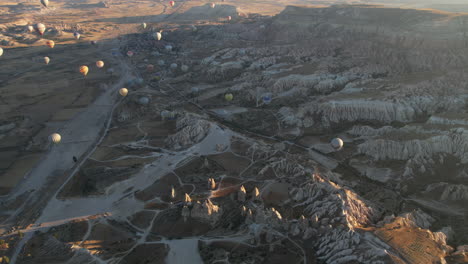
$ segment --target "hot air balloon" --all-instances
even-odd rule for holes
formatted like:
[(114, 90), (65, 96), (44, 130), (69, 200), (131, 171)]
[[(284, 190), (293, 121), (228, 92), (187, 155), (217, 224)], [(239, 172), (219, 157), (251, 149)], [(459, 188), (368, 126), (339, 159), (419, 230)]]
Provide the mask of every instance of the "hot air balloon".
[(128, 51), (127, 54), (128, 57), (131, 57), (135, 54), (131, 51)]
[(342, 139), (338, 138), (333, 138), (335, 139), (332, 139), (331, 143), (330, 143), (332, 147), (336, 150), (340, 150), (343, 146), (344, 144)]
[(169, 3), (172, 8), (175, 4), (175, 2), (174, 1), (170, 1)]
[(104, 62), (100, 60), (101, 61), (97, 61), (96, 64), (96, 66), (99, 68), (103, 68), (104, 66)]
[(87, 66), (83, 65), (84, 66), (80, 66), (79, 71), (83, 76), (86, 76), (88, 74), (89, 68)]
[(149, 72), (153, 72), (154, 70), (154, 65), (150, 64), (149, 63), (146, 67), (146, 71)]
[(90, 41), (90, 42), (92, 45), (96, 45), (97, 42), (93, 40), (94, 41)]
[(170, 66), (171, 69), (173, 70), (177, 69), (178, 65), (176, 63), (172, 63)]
[(271, 95), (270, 94), (266, 94), (262, 96), (262, 101), (266, 104), (267, 104), (271, 103), (272, 99)]
[(163, 60), (158, 60), (158, 65), (161, 66), (165, 65), (165, 61)]
[(181, 69), (183, 72), (187, 72), (189, 69), (190, 68), (186, 65), (182, 65), (181, 68)]
[(50, 139), (53, 143), (57, 144), (60, 143), (61, 139), (61, 135), (57, 133), (54, 133), (50, 135)]
[(48, 40), (46, 43), (46, 45), (50, 48), (54, 48), (55, 44), (55, 42), (51, 40)]
[(126, 88), (122, 88), (119, 90), (119, 94), (124, 97), (127, 96), (128, 92), (128, 89)]
[(228, 101), (232, 101), (233, 99), (233, 94), (229, 93), (225, 94), (225, 100)]
[(210, 3), (210, 7), (212, 8), (215, 8), (215, 3)]
[(48, 7), (48, 5), (49, 1), (47, 0), (42, 0), (40, 1), (41, 3), (44, 7)]
[(39, 23), (36, 25), (36, 29), (40, 35), (43, 35), (46, 29), (45, 25), (41, 23)]
[(227, 16), (227, 20), (230, 21), (232, 20), (232, 17), (231, 16)]
[(50, 58), (48, 57), (44, 57), (44, 61), (46, 65), (48, 65), (50, 61)]
[(146, 23), (142, 23), (141, 25), (143, 29), (146, 29), (147, 25)]
[(191, 26), (193, 32), (197, 31), (197, 30), (196, 26), (192, 25)]
[(80, 36), (81, 35), (77, 32), (74, 32), (73, 35), (76, 40), (79, 40)]
[(4, 51), (2, 50), (4, 49), (0, 47), (0, 56), (2, 56)]
[(140, 99), (139, 97), (138, 103), (141, 105), (147, 105), (149, 103), (150, 99), (147, 97), (141, 97)]
[(162, 34), (160, 32), (156, 32), (154, 35), (154, 38), (159, 41), (160, 41), (162, 37)]
[(31, 34), (34, 30), (34, 27), (30, 25), (28, 27), (27, 25), (27, 29)]

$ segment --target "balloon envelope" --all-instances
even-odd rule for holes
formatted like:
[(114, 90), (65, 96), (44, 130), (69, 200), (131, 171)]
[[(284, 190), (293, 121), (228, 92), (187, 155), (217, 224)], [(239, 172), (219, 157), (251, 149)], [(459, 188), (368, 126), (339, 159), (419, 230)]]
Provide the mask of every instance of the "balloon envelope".
[(104, 62), (102, 61), (97, 61), (96, 64), (97, 67), (100, 68), (104, 67)]
[(216, 7), (215, 6), (215, 3), (211, 3), (210, 6), (212, 8)]
[(61, 139), (61, 135), (57, 133), (54, 133), (50, 135), (50, 139), (53, 143), (58, 144), (56, 143), (60, 143)]
[(169, 3), (172, 8), (175, 4), (175, 2), (174, 1), (170, 1)]
[(2, 56), (4, 51), (2, 50), (4, 49), (0, 47), (0, 56)]
[(230, 17), (229, 15), (227, 18), (228, 21), (231, 21), (232, 19), (231, 15)]
[(50, 61), (50, 58), (48, 57), (44, 57), (44, 61), (46, 65), (48, 65)]
[(141, 25), (143, 29), (146, 29), (147, 25), (146, 23), (142, 23)]
[(31, 34), (34, 30), (34, 27), (30, 25), (28, 26), (27, 27), (28, 30)]
[(50, 48), (54, 48), (55, 44), (55, 42), (51, 40), (48, 40), (46, 43), (46, 45)]
[(339, 138), (334, 138), (333, 140), (332, 138), (331, 145), (334, 149), (338, 150), (342, 148), (344, 144), (343, 140)]
[(233, 99), (233, 95), (230, 93), (226, 94), (225, 97), (226, 101), (232, 101)]
[(265, 104), (267, 104), (271, 103), (272, 99), (271, 95), (264, 95), (263, 94), (262, 99)]
[(154, 65), (150, 64), (149, 63), (146, 67), (146, 71), (148, 72), (152, 72), (154, 69)]
[(177, 69), (178, 65), (176, 63), (172, 63), (170, 66), (170, 68), (174, 70), (175, 69)]
[(140, 99), (139, 97), (138, 103), (142, 105), (147, 105), (149, 102), (151, 100), (147, 97), (141, 97)]
[(128, 94), (128, 89), (126, 88), (122, 88), (119, 90), (119, 94), (124, 97)]
[(182, 65), (181, 68), (181, 69), (183, 72), (187, 72), (189, 69), (190, 68), (186, 65)]
[(78, 40), (80, 38), (80, 34), (78, 32), (74, 32), (74, 34), (73, 34), (75, 39)]
[(44, 34), (46, 28), (44, 24), (40, 23), (39, 22), (36, 26), (36, 28), (39, 34), (42, 35)]
[(88, 73), (89, 69), (88, 67), (83, 65), (84, 66), (80, 66), (79, 71), (83, 76), (86, 76)]
[(128, 57), (131, 57), (135, 54), (131, 51), (128, 51), (127, 54)]
[(40, 1), (41, 3), (44, 7), (48, 7), (48, 5), (49, 1), (47, 0), (42, 0)]
[(157, 41), (161, 40), (162, 36), (163, 35), (159, 32), (156, 32), (154, 36), (155, 36), (155, 39), (159, 40)]

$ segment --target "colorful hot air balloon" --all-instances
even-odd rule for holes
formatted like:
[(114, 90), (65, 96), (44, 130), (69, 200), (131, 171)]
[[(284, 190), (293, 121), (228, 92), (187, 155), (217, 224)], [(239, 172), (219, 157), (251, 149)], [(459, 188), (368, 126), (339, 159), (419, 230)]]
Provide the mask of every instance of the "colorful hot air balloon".
[(49, 57), (45, 57), (43, 58), (46, 65), (48, 65), (50, 61), (50, 58)]
[(54, 48), (55, 44), (56, 43), (52, 40), (48, 40), (47, 42), (46, 40), (46, 45), (50, 48)]
[(232, 101), (233, 99), (233, 94), (229, 93), (227, 94), (225, 94), (225, 100), (228, 101)]
[(96, 64), (96, 66), (99, 68), (103, 68), (104, 66), (104, 62), (100, 60), (101, 61), (97, 61)]
[(43, 35), (46, 29), (45, 25), (41, 23), (39, 23), (36, 25), (36, 29), (40, 35)]
[(83, 76), (86, 76), (88, 74), (89, 68), (87, 66), (83, 65), (84, 66), (80, 66), (79, 71)]
[(127, 54), (128, 57), (131, 57), (135, 54), (131, 51), (128, 51)]
[(53, 143), (57, 144), (61, 142), (61, 135), (57, 133), (54, 133), (50, 135), (50, 139)]
[(212, 8), (215, 8), (215, 3), (210, 3), (210, 7)]
[(2, 56), (4, 51), (2, 50), (4, 49), (0, 47), (0, 56)]
[(339, 150), (343, 147), (344, 143), (342, 139), (338, 138), (334, 138), (334, 140), (333, 138), (330, 144), (331, 144), (331, 145), (335, 150)]
[(34, 31), (34, 27), (30, 25), (29, 26), (28, 24), (27, 29), (29, 32), (30, 33), (32, 33)]
[(42, 0), (40, 1), (41, 3), (44, 7), (48, 7), (48, 5), (49, 1), (47, 0)]
[(77, 32), (74, 32), (73, 35), (76, 40), (79, 40), (80, 36), (81, 35)]
[(175, 4), (175, 2), (174, 1), (170, 1), (169, 3), (172, 8)]
[(146, 29), (147, 25), (146, 23), (142, 23), (141, 25), (143, 29)]
[(127, 96), (128, 92), (128, 89), (126, 88), (122, 88), (119, 90), (119, 94), (124, 97)]
[(230, 21), (232, 20), (232, 17), (231, 16), (227, 16), (227, 20)]

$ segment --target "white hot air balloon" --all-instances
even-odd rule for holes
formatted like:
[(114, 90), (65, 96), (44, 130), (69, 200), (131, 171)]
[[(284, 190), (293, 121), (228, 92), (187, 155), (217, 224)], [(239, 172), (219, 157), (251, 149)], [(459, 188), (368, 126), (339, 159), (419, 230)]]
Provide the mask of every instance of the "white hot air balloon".
[(342, 148), (344, 144), (343, 140), (339, 138), (336, 138), (332, 139), (331, 143), (330, 143), (332, 147), (336, 150), (338, 150), (342, 149)]
[(44, 7), (48, 7), (49, 1), (47, 0), (42, 0), (40, 1), (41, 3)]
[(46, 65), (48, 65), (50, 61), (50, 58), (48, 57), (44, 57), (44, 61)]
[(27, 28), (28, 32), (31, 33), (34, 31), (34, 27), (30, 25), (28, 25)]
[(61, 142), (61, 135), (57, 133), (54, 133), (50, 135), (50, 139), (53, 143), (57, 144)]
[(154, 35), (154, 38), (159, 41), (160, 41), (162, 37), (162, 34), (160, 32), (156, 32)]
[(211, 3), (210, 6), (211, 8), (215, 8), (216, 4), (215, 6), (215, 3)]
[(172, 63), (170, 66), (171, 69), (173, 70), (177, 69), (178, 65), (176, 63)]
[(36, 26), (36, 28), (39, 34), (42, 35), (44, 34), (46, 28), (44, 24), (40, 23), (39, 22)]
[(0, 47), (0, 56), (2, 56), (4, 51), (2, 50), (4, 49)]
[(141, 25), (143, 29), (146, 29), (147, 25), (146, 23), (142, 23)]
[(189, 69), (190, 68), (186, 65), (182, 65), (181, 68), (181, 69), (183, 72), (187, 72)]

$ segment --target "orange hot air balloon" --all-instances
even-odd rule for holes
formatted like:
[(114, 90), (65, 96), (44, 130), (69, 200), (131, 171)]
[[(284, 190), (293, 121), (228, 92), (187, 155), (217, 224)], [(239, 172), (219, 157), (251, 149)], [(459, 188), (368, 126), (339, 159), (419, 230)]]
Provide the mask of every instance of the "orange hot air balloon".
[(83, 65), (84, 66), (80, 66), (79, 71), (83, 76), (86, 76), (87, 75), (89, 70), (88, 67)]
[(103, 68), (104, 66), (104, 62), (102, 61), (98, 61), (97, 60), (96, 65), (98, 68)]
[(169, 3), (172, 8), (175, 4), (175, 2), (174, 1), (170, 1)]
[(55, 42), (51, 40), (48, 40), (46, 43), (46, 45), (50, 48), (54, 48), (55, 44)]

